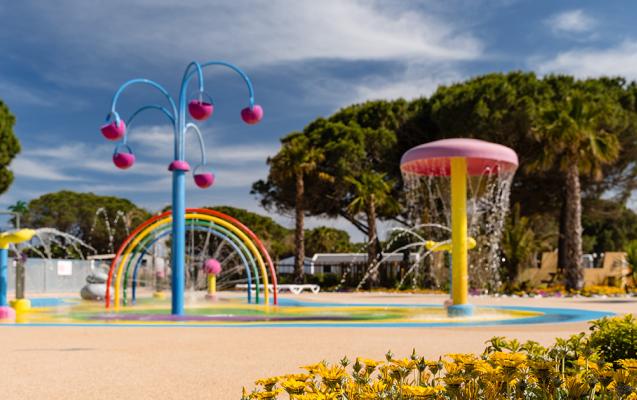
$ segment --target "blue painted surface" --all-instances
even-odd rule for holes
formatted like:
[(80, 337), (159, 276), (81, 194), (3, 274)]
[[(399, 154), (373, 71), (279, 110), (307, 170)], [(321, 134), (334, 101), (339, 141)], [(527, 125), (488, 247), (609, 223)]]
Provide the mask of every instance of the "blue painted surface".
[(0, 249), (0, 307), (4, 306), (8, 306), (7, 298), (8, 284), (8, 249)]
[[(160, 324), (147, 324), (127, 323), (123, 324), (111, 323), (34, 323), (9, 324), (0, 324), (0, 326), (51, 326), (70, 327), (74, 326), (93, 327), (132, 327), (169, 328), (173, 327), (202, 328), (292, 328), (296, 327), (315, 328), (425, 328), (446, 327), (470, 327), (512, 325), (545, 324), (583, 322), (615, 315), (613, 312), (595, 311), (581, 309), (559, 308), (501, 306), (478, 307), (484, 310), (512, 310), (542, 313), (543, 315), (509, 319), (484, 321), (442, 322), (352, 322), (304, 323), (251, 323), (247, 324), (235, 323), (222, 323), (210, 324), (200, 323), (194, 324), (182, 323)], [(421, 308), (426, 309), (441, 308), (440, 304), (425, 304), (405, 303), (395, 304), (373, 303), (352, 303), (342, 304), (305, 302), (292, 299), (280, 299), (279, 306), (310, 307), (360, 307), (360, 306), (389, 308)], [(32, 299), (32, 307), (49, 307), (59, 305), (70, 305), (75, 301), (68, 299), (48, 298)]]
[(471, 304), (457, 304), (455, 305), (450, 305), (447, 309), (448, 316), (453, 317), (472, 316), (475, 311), (475, 307)]
[(173, 176), (172, 235), (171, 263), (172, 273), (172, 294), (171, 298), (173, 315), (184, 315), (185, 264), (185, 171), (177, 170), (173, 170)]

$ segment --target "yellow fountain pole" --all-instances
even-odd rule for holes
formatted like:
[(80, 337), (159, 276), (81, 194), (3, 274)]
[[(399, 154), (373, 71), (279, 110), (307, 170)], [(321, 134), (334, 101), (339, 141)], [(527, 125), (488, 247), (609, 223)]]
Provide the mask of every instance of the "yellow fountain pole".
[(467, 200), (467, 165), (465, 157), (453, 157), (450, 159), (451, 169), (451, 198), (452, 254), (452, 297), (453, 305), (448, 308), (448, 315), (455, 316), (471, 315), (473, 312), (473, 308), (468, 302), (468, 264), (467, 215), (466, 198)]
[[(0, 233), (0, 319), (2, 319), (10, 317), (11, 312), (8, 307), (7, 296), (7, 292), (8, 284), (7, 280), (8, 270), (8, 249), (10, 244), (15, 244), (27, 241), (31, 239), (35, 235), (36, 231), (29, 229), (20, 229), (22, 230)], [(30, 309), (30, 302), (26, 299), (19, 299), (14, 302), (13, 306), (18, 311), (24, 311)]]
[(216, 275), (214, 274), (208, 274), (208, 296), (213, 297), (216, 295)]

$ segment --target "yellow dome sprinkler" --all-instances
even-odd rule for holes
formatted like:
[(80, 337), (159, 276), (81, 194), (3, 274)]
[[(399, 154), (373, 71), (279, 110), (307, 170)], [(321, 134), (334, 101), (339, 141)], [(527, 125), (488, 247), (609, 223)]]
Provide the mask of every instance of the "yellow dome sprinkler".
[(16, 244), (31, 240), (36, 232), (30, 229), (22, 229), (20, 230), (0, 233), (0, 320), (5, 319), (12, 318), (15, 312), (8, 304), (7, 300), (8, 282), (8, 249), (10, 244)]
[(470, 176), (497, 175), (504, 172), (511, 173), (517, 169), (518, 160), (516, 153), (508, 147), (475, 139), (456, 138), (439, 140), (414, 147), (403, 154), (400, 167), (403, 173), (413, 176), (446, 177), (450, 178), (451, 238), (450, 248), (452, 255), (452, 286), (451, 290), (453, 303), (447, 310), (449, 316), (467, 316), (473, 314), (473, 306), (468, 303), (468, 260), (467, 253), (469, 240), (468, 235), (467, 200), (467, 181)]

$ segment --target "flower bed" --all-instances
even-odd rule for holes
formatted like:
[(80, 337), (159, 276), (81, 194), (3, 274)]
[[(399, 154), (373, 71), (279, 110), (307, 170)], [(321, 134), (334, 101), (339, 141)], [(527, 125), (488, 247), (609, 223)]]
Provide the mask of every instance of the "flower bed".
[(306, 372), (256, 380), (256, 387), (250, 394), (244, 389), (242, 400), (263, 399), (319, 400), (424, 399), (619, 399), (637, 400), (637, 320), (630, 316), (605, 319), (592, 323), (590, 335), (582, 333), (566, 339), (557, 339), (552, 346), (544, 347), (532, 340), (524, 343), (499, 337), (491, 338), (482, 354), (448, 354), (436, 360), (428, 360), (414, 352), (408, 358), (396, 358), (389, 351), (383, 360), (358, 358), (352, 363), (346, 357), (335, 364), (324, 362), (301, 367)]

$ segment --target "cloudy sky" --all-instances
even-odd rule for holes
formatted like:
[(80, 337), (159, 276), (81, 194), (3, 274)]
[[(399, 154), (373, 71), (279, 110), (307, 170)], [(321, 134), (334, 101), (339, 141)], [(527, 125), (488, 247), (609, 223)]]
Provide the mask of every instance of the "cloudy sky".
[[(637, 33), (633, 20), (637, 6), (633, 1), (517, 1), (513, 0), (381, 1), (311, 0), (216, 1), (212, 0), (56, 1), (3, 0), (0, 5), (0, 97), (17, 117), (16, 132), (22, 144), (22, 153), (10, 164), (17, 178), (8, 192), (0, 196), (0, 207), (63, 188), (126, 197), (154, 211), (170, 203), (170, 176), (166, 168), (172, 157), (172, 134), (159, 115), (149, 113), (139, 118), (129, 136), (139, 162), (130, 170), (118, 171), (111, 163), (112, 146), (98, 133), (116, 88), (127, 79), (143, 77), (160, 82), (175, 95), (185, 66), (189, 61), (228, 60), (242, 67), (254, 81), (257, 102), (265, 108), (265, 118), (258, 126), (245, 126), (238, 114), (247, 104), (247, 91), (239, 77), (224, 69), (206, 72), (206, 88), (216, 101), (215, 116), (202, 125), (209, 159), (218, 180), (212, 189), (201, 190), (190, 184), (188, 190), (188, 206), (231, 205), (263, 212), (249, 192), (251, 183), (267, 175), (265, 159), (277, 151), (281, 136), (304, 127), (310, 121), (352, 103), (381, 98), (411, 98), (431, 94), (437, 86), (491, 71), (532, 70), (539, 73), (562, 72), (579, 76), (620, 75), (637, 79)], [(125, 93), (118, 107), (123, 117), (143, 104), (163, 101), (152, 89), (135, 88)], [(194, 166), (198, 157), (194, 138), (189, 136), (189, 159)], [(342, 221), (311, 221), (309, 225), (326, 224), (354, 230)], [(277, 220), (291, 227), (290, 217), (275, 216)]]

